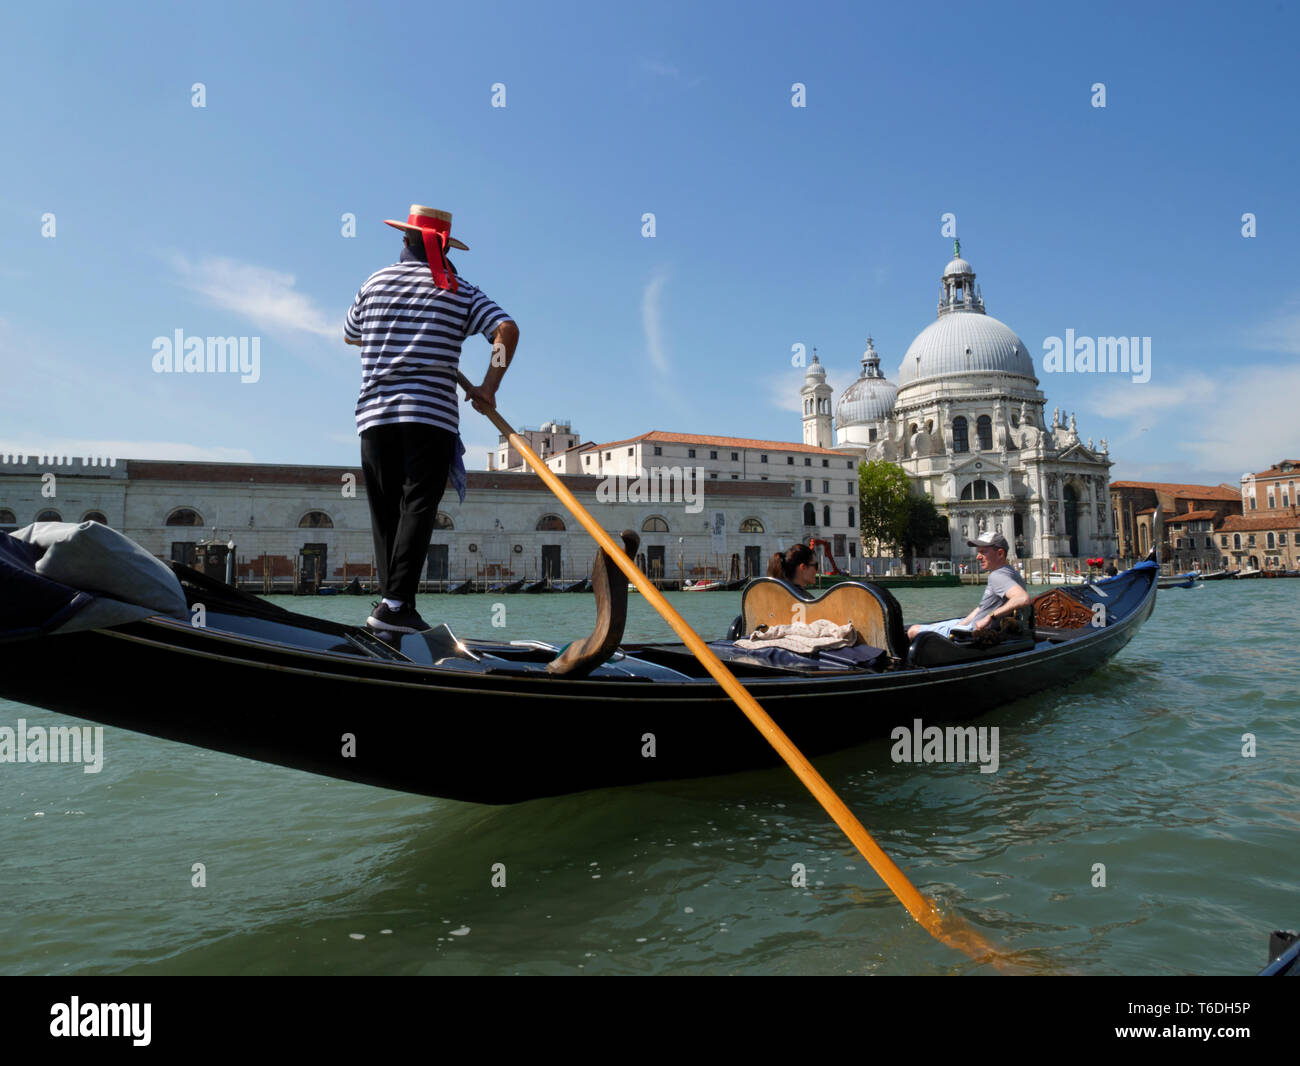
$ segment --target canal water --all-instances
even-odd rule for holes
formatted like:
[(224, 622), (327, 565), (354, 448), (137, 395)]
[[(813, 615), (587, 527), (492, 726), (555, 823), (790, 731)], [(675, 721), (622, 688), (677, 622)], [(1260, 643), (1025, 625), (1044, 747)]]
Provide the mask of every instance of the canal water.
[[(72, 764), (0, 764), (0, 974), (959, 974), (993, 972), (931, 939), (907, 914), (788, 771), (779, 770), (487, 807), (386, 792), (106, 728), (102, 771), (93, 775)], [(1300, 683), (1293, 639), (1300, 625), (1300, 580), (1255, 580), (1160, 592), (1154, 615), (1130, 645), (1101, 671), (1076, 684), (1007, 706), (974, 722), (1000, 729), (999, 770), (983, 775), (977, 765), (894, 763), (884, 740), (819, 760), (817, 766), (909, 878), (1035, 972), (1065, 974), (1250, 974), (1264, 965), (1269, 931), (1300, 926)], [(589, 630), (595, 609), (590, 595), (422, 597), (421, 612), (467, 636), (569, 640)], [(703, 634), (721, 635), (737, 610), (737, 593), (677, 593), (670, 599)], [(966, 613), (978, 589), (900, 590), (909, 621)], [(361, 624), (370, 597), (274, 598), (289, 608)], [(0, 725), (74, 725), (76, 720), (0, 699)], [(672, 639), (667, 627), (633, 594), (627, 639)], [(151, 682), (146, 677), (104, 676), (104, 700), (130, 700)], [(737, 710), (736, 731), (752, 728)]]

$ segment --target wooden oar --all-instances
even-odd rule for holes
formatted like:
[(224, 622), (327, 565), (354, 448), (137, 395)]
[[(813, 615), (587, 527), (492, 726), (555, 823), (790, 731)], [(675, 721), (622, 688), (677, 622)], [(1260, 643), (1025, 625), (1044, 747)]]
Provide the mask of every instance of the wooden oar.
[[(922, 895), (881, 849), (840, 798), (764, 710), (649, 580), (493, 406), (483, 412), (542, 480), (660, 614), (806, 786), (916, 921), (936, 938), (978, 960), (998, 963), (1004, 957), (975, 929), (955, 915), (946, 915), (929, 899)], [(458, 370), (458, 382), (468, 391), (474, 387)]]

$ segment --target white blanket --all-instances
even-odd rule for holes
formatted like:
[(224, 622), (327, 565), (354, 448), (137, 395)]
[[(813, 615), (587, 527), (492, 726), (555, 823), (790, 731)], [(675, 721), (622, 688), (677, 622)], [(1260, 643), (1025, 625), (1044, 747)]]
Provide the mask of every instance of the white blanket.
[(851, 623), (839, 625), (828, 619), (819, 619), (810, 623), (795, 623), (770, 627), (754, 632), (749, 638), (735, 641), (736, 646), (748, 650), (776, 647), (808, 655), (812, 651), (836, 649), (852, 645), (856, 642), (857, 635)]

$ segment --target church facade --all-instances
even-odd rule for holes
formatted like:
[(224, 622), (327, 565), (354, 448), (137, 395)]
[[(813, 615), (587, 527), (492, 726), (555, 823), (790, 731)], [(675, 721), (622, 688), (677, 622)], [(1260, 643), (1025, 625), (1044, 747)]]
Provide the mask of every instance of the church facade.
[(1118, 547), (1109, 504), (1109, 459), (1106, 441), (1081, 440), (1073, 414), (1066, 421), (1057, 407), (1049, 417), (1030, 353), (1013, 330), (986, 312), (973, 267), (961, 257), (959, 243), (943, 272), (936, 320), (919, 333), (903, 355), (895, 386), (880, 370), (880, 358), (870, 337), (859, 378), (842, 393), (831, 417), (833, 392), (816, 357), (808, 368), (802, 390), (804, 442), (853, 454), (865, 461), (883, 459), (900, 465), (918, 493), (930, 493), (949, 526), (949, 556), (969, 556), (966, 541), (987, 530), (1001, 532), (1012, 546), (1013, 558), (1115, 556)]

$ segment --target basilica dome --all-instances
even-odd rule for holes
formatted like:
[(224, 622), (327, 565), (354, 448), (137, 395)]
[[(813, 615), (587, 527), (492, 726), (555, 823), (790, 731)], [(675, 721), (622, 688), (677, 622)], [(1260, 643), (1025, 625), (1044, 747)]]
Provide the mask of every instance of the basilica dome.
[(913, 340), (904, 357), (898, 375), (900, 388), (931, 378), (972, 373), (995, 373), (1025, 377), (1037, 383), (1032, 357), (1019, 337), (1005, 324), (986, 314), (981, 291), (976, 287), (974, 268), (960, 255), (960, 244), (955, 242), (953, 259), (947, 264), (941, 279), (941, 293), (936, 319)]
[(986, 314), (978, 312), (960, 312), (943, 315), (921, 332), (910, 345), (899, 369), (899, 387), (924, 379), (944, 375), (991, 372), (1022, 376), (1037, 381), (1033, 361), (1021, 339), (1004, 323)]

